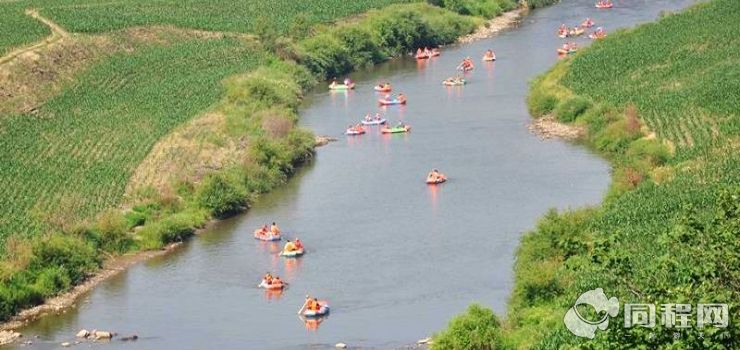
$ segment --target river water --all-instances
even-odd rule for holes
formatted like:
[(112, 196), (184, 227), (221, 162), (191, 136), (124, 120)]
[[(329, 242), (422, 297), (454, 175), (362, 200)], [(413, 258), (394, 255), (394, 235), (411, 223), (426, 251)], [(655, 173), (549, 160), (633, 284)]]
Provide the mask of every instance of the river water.
[[(616, 0), (614, 10), (597, 11), (591, 1), (569, 1), (531, 13), (520, 25), (493, 38), (462, 46), (445, 48), (439, 58), (421, 63), (409, 59), (395, 60), (353, 75), (358, 84), (356, 91), (345, 93), (318, 92), (308, 97), (302, 112), (302, 124), (318, 133), (336, 136), (340, 140), (318, 149), (316, 161), (305, 167), (284, 187), (262, 197), (248, 213), (222, 222), (173, 253), (141, 263), (101, 284), (67, 313), (45, 317), (20, 330), (28, 338), (35, 335), (34, 348), (54, 348), (64, 341), (73, 341), (76, 330), (97, 328), (141, 336), (136, 343), (113, 342), (94, 346), (121, 346), (145, 349), (331, 349), (338, 341), (365, 348), (399, 348), (443, 328), (451, 317), (463, 311), (472, 302), (479, 302), (503, 316), (513, 283), (513, 258), (522, 233), (533, 228), (537, 219), (550, 208), (579, 207), (600, 202), (609, 182), (609, 165), (582, 147), (555, 140), (541, 140), (526, 129), (530, 118), (525, 103), (528, 81), (557, 61), (555, 50), (561, 42), (554, 33), (560, 23), (575, 25), (588, 16), (609, 30), (655, 19), (661, 10), (676, 10), (694, 2), (690, 0)], [(279, 245), (256, 242), (250, 234), (259, 224), (277, 221), (290, 238), (298, 236), (307, 245), (307, 255), (290, 261), (277, 256)], [(367, 112), (383, 111), (391, 122), (402, 120), (413, 127), (409, 134), (386, 136), (373, 127), (368, 134), (354, 138), (341, 135), (347, 125), (358, 121)], [(307, 292), (331, 302), (332, 314), (319, 324), (305, 323), (295, 315)], [(408, 106), (378, 109), (372, 86), (380, 80), (392, 81), (395, 91), (409, 96)], [(439, 82), (455, 73), (454, 68), (464, 56), (473, 56), (476, 66), (466, 87), (444, 88)], [(255, 286), (267, 270), (280, 275), (292, 285), (280, 295), (267, 294)], [(423, 183), (429, 169), (440, 168), (451, 180), (433, 188)], [(478, 61), (487, 48), (494, 48), (499, 60), (491, 65)]]

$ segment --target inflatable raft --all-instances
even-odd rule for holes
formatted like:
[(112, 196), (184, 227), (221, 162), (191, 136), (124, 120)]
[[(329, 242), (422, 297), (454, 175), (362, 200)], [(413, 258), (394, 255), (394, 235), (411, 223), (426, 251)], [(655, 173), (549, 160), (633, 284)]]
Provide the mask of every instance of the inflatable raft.
[(379, 86), (379, 85), (374, 87), (374, 90), (378, 92), (390, 92), (392, 91), (392, 87), (390, 85), (384, 86)]
[(496, 60), (495, 56), (484, 56), (482, 60), (486, 62), (492, 62)]
[(366, 130), (363, 128), (357, 128), (353, 127), (346, 130), (345, 134), (348, 135), (352, 136), (355, 135), (361, 135), (366, 133)]
[(464, 79), (460, 79), (462, 80), (452, 81), (447, 80), (443, 81), (443, 85), (448, 86), (461, 86), (466, 84), (466, 80)]
[(354, 89), (355, 85), (356, 84), (352, 83), (348, 85), (344, 84), (339, 84), (329, 85), (329, 89), (332, 90), (347, 90)]
[(387, 127), (385, 127), (380, 131), (385, 134), (400, 133), (404, 133), (409, 132), (411, 128), (408, 124), (404, 126), (399, 126), (391, 128)]
[(378, 100), (378, 102), (379, 104), (384, 106), (391, 105), (401, 105), (406, 104), (406, 100), (399, 100), (396, 98), (392, 99), (382, 99)]
[(330, 312), (330, 308), (327, 302), (325, 301), (318, 301), (318, 302), (320, 306), (319, 310), (315, 311), (311, 310), (306, 310), (301, 314), (305, 317), (310, 318), (321, 317), (326, 315)]
[(387, 120), (383, 118), (384, 119), (374, 119), (369, 121), (365, 120), (363, 120), (360, 122), (364, 125), (381, 125), (386, 123), (387, 121)]
[(596, 8), (601, 9), (609, 9), (613, 7), (613, 3), (596, 3), (595, 6)]
[(263, 241), (277, 241), (281, 240), (281, 236), (278, 234), (276, 235), (268, 232), (267, 234), (262, 234), (259, 229), (254, 232), (254, 238)]
[(282, 290), (285, 286), (286, 285), (282, 282), (278, 283), (273, 283), (269, 284), (263, 279), (259, 285), (257, 287), (262, 288), (268, 290)]
[(298, 257), (303, 255), (304, 253), (304, 249), (301, 249), (290, 252), (287, 252), (283, 251), (279, 254), (282, 256), (287, 257)]
[(586, 31), (582, 28), (573, 28), (575, 29), (571, 29), (568, 34), (570, 36), (579, 36), (581, 35)]
[(433, 179), (427, 178), (426, 183), (432, 185), (440, 184), (446, 182), (447, 178), (443, 175), (442, 174), (439, 178), (435, 179)]

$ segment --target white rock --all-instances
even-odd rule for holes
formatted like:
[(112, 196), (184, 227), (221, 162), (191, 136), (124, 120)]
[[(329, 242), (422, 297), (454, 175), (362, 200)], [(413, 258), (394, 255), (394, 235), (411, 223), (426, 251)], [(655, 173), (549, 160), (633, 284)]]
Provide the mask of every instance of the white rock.
[(76, 335), (76, 337), (81, 338), (87, 338), (90, 334), (90, 332), (89, 331), (85, 329), (81, 329)]
[(341, 349), (345, 349), (347, 348), (347, 344), (343, 343), (337, 343), (335, 346), (336, 348)]
[(417, 341), (417, 344), (430, 344), (432, 342), (432, 338), (430, 337), (428, 337)]
[(99, 331), (97, 330), (93, 332), (90, 335), (96, 339), (111, 339), (114, 335), (114, 333), (106, 331)]
[(60, 344), (62, 345), (60, 346), (65, 347), (69, 347), (72, 345), (68, 342), (64, 342)]

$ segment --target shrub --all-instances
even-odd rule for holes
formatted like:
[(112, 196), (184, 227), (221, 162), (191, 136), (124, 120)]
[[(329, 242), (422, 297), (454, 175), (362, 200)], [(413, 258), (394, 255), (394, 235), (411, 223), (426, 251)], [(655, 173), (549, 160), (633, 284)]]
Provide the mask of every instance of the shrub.
[(43, 297), (47, 298), (57, 294), (70, 288), (72, 284), (72, 281), (66, 270), (60, 266), (50, 267), (44, 269), (38, 273), (36, 280), (32, 287), (34, 291)]
[(546, 92), (541, 89), (534, 89), (528, 97), (528, 105), (531, 116), (532, 115), (535, 117), (541, 117), (546, 115), (552, 112), (555, 108), (558, 102), (557, 98), (553, 95)]
[(627, 151), (627, 156), (632, 158), (643, 159), (649, 162), (653, 166), (659, 166), (664, 164), (671, 158), (671, 151), (667, 146), (655, 139), (638, 139), (631, 143)]
[(448, 325), (447, 329), (434, 336), (434, 341), (431, 348), (434, 350), (438, 349), (469, 350), (487, 350), (500, 349), (501, 336), (500, 325), (499, 321), (492, 311), (477, 304), (472, 304), (464, 313), (452, 319)]
[(196, 191), (196, 200), (199, 206), (208, 210), (214, 217), (221, 218), (228, 216), (243, 210), (247, 204), (247, 193), (241, 183), (233, 179), (227, 177), (221, 174), (213, 174), (205, 177)]
[(78, 238), (60, 234), (53, 234), (36, 239), (33, 243), (33, 255), (29, 267), (32, 270), (42, 270), (48, 267), (63, 267), (66, 271), (72, 283), (77, 283), (84, 279), (87, 275), (99, 267), (100, 261), (93, 246)]
[(558, 120), (562, 122), (572, 122), (587, 111), (593, 104), (587, 98), (579, 96), (574, 96), (567, 99), (558, 104), (555, 110), (555, 114)]
[(123, 253), (127, 251), (131, 248), (133, 241), (129, 235), (128, 230), (130, 226), (125, 216), (119, 210), (109, 210), (100, 215), (93, 230), (96, 232), (99, 239), (98, 246), (106, 252)]

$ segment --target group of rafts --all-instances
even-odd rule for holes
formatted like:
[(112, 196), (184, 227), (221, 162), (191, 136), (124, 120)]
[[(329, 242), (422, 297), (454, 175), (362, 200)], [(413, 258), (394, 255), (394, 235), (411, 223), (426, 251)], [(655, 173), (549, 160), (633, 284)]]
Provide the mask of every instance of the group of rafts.
[[(586, 18), (582, 23), (577, 26), (570, 28), (563, 24), (559, 27), (557, 34), (559, 38), (571, 38), (578, 37), (584, 34), (587, 28), (592, 28), (595, 23), (590, 18)], [(577, 52), (579, 46), (574, 42), (567, 42), (557, 49), (558, 54), (563, 55), (571, 54)], [(603, 39), (608, 35), (602, 27), (598, 27), (587, 36), (591, 39)], [(613, 7), (612, 1), (607, 0), (596, 2), (595, 7), (601, 9), (609, 9)]]
[[(380, 132), (384, 134), (407, 133), (411, 130), (411, 126), (399, 121), (395, 126), (391, 126), (387, 123), (387, 119), (382, 117), (379, 112), (374, 115), (368, 114), (358, 123), (353, 125), (349, 125), (345, 132), (346, 135), (354, 136), (365, 134), (368, 130), (368, 126), (381, 126)], [(402, 92), (395, 95), (391, 95), (392, 87), (390, 83), (386, 82), (382, 82), (374, 87), (374, 91), (385, 94), (378, 102), (380, 106), (406, 105), (407, 101), (406, 97)], [(442, 53), (436, 48), (431, 49), (427, 48), (418, 48), (415, 57), (418, 60), (424, 60), (439, 56)], [(354, 89), (355, 85), (348, 77), (341, 84), (334, 80), (329, 84), (329, 90), (350, 90)], [(446, 86), (461, 86), (466, 84), (467, 82), (461, 73), (443, 80), (442, 84)], [(474, 70), (474, 65), (472, 59), (467, 57), (457, 66), (457, 70), (461, 71), (464, 73)], [(496, 60), (496, 56), (493, 50), (488, 49), (481, 59), (485, 62), (492, 62)]]
[[(329, 306), (327, 302), (316, 299), (307, 295), (306, 300), (298, 312), (299, 315), (308, 318), (324, 316), (329, 313)], [(254, 238), (263, 241), (273, 242), (282, 240), (282, 233), (274, 221), (271, 226), (264, 225), (254, 231)], [(288, 283), (284, 281), (278, 276), (274, 276), (268, 272), (263, 277), (257, 287), (270, 291), (280, 291), (287, 287)], [(297, 258), (301, 256), (305, 253), (305, 249), (300, 239), (296, 238), (292, 241), (288, 239), (281, 252), (280, 255), (287, 258)]]

